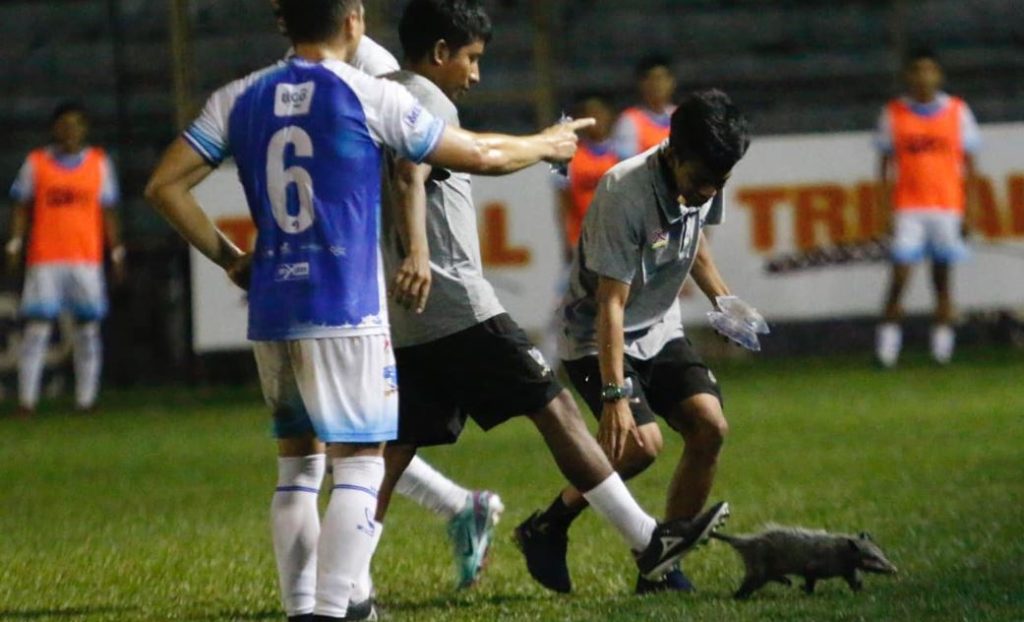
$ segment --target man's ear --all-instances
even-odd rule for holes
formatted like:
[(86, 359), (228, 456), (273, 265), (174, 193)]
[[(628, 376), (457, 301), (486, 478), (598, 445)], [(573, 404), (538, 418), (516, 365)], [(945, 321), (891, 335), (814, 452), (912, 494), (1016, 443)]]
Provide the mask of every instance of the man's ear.
[(439, 65), (445, 64), (450, 60), (451, 54), (451, 50), (447, 43), (444, 39), (439, 39), (435, 44), (431, 52), (431, 60), (432, 64)]

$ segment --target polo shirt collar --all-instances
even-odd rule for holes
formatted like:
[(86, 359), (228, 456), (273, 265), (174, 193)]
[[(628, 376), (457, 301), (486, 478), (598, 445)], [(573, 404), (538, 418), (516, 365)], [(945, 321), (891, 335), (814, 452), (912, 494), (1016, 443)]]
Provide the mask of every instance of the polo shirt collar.
[(684, 217), (684, 208), (679, 199), (679, 194), (674, 189), (674, 185), (668, 177), (666, 169), (661, 160), (662, 149), (668, 141), (664, 141), (661, 146), (650, 153), (647, 159), (646, 165), (650, 171), (654, 194), (660, 210), (669, 223), (676, 223)]

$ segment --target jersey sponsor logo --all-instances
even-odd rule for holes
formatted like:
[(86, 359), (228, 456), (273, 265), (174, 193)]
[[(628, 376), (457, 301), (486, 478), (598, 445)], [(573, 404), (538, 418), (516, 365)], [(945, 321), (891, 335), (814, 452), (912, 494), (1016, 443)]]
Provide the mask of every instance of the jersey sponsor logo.
[(403, 118), (404, 122), (411, 127), (415, 127), (423, 111), (423, 106), (416, 104)]
[(278, 117), (287, 117), (307, 115), (310, 111), (315, 89), (315, 84), (312, 80), (301, 84), (292, 84), (282, 83), (277, 85), (275, 95), (274, 115)]
[(650, 235), (650, 245), (652, 250), (656, 250), (667, 247), (670, 237), (670, 232), (666, 230), (660, 230)]
[(278, 265), (275, 277), (276, 282), (307, 280), (310, 274), (309, 262), (301, 262), (303, 263), (282, 264)]

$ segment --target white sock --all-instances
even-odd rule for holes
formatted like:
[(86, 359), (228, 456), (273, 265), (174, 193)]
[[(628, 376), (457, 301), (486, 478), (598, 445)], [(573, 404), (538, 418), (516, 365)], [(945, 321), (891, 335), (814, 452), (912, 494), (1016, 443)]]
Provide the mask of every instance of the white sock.
[(955, 332), (952, 326), (945, 324), (937, 324), (932, 327), (931, 336), (931, 351), (933, 359), (940, 364), (945, 364), (951, 361), (955, 345)]
[(364, 574), (370, 563), (376, 542), (376, 523), (373, 518), (376, 511), (378, 490), (384, 477), (384, 461), (382, 457), (352, 457), (332, 460), (334, 484), (329, 504), (323, 520), (317, 555), (318, 565), (315, 614), (325, 616), (344, 617), (358, 581)]
[(618, 473), (614, 473), (605, 480), (583, 495), (590, 505), (619, 531), (633, 551), (642, 551), (647, 547), (658, 522), (643, 510), (631, 495)]
[(891, 367), (896, 364), (901, 350), (902, 342), (902, 330), (898, 323), (888, 322), (878, 325), (876, 332), (876, 355), (880, 363), (886, 367)]
[(34, 408), (37, 404), (39, 399), (41, 379), (52, 328), (51, 323), (47, 321), (31, 321), (26, 324), (22, 334), (22, 341), (19, 362), (19, 397), (20, 405), (26, 408)]
[[(374, 596), (374, 588), (372, 578), (372, 558), (371, 563), (367, 564), (360, 578), (357, 582), (351, 597), (351, 602), (356, 603), (360, 603)], [(375, 552), (380, 540), (384, 526), (382, 523), (375, 522), (376, 529), (373, 536), (373, 549)]]
[(415, 455), (396, 485), (396, 489), (399, 493), (431, 511), (444, 517), (450, 519), (464, 509), (471, 492), (450, 480), (417, 456)]
[(313, 612), (315, 601), (317, 558), (316, 553), (320, 530), (318, 507), (318, 496), (325, 470), (325, 457), (322, 453), (301, 457), (282, 457), (278, 459), (278, 480), (271, 507), (272, 538), (279, 577), (282, 604), (287, 616), (309, 614)]
[(89, 408), (95, 403), (99, 386), (102, 363), (102, 345), (99, 322), (89, 322), (78, 325), (75, 330), (73, 354), (74, 362), (76, 389), (76, 406), (80, 408)]

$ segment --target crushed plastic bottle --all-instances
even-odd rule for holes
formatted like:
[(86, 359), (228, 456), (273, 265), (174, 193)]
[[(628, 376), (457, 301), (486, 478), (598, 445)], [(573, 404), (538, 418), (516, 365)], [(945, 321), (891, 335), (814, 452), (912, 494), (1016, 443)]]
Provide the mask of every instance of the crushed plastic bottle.
[(717, 310), (708, 312), (707, 316), (710, 324), (717, 332), (739, 346), (751, 351), (757, 352), (761, 349), (758, 334), (768, 334), (770, 330), (766, 321), (756, 309), (741, 299), (735, 296), (720, 296), (716, 298)]

